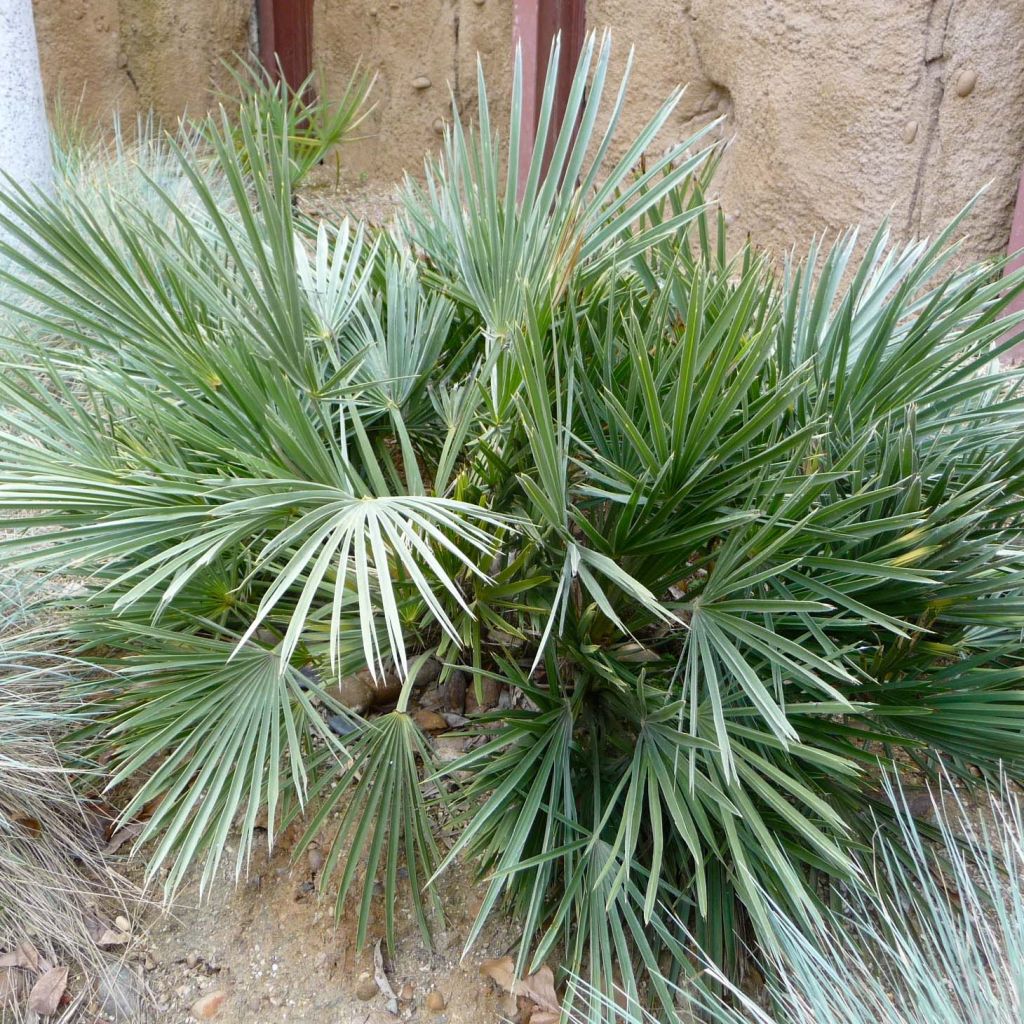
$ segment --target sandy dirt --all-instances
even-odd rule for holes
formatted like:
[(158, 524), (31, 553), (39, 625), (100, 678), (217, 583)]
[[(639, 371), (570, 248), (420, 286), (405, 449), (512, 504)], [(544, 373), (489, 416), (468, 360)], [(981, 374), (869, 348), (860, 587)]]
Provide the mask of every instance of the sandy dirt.
[[(134, 925), (142, 933), (135, 956), (156, 1005), (150, 1019), (167, 1024), (192, 1021), (197, 999), (222, 991), (226, 997), (211, 1019), (227, 1024), (292, 1022), (296, 1024), (392, 1024), (398, 1020), (427, 1020), (442, 1024), (479, 1024), (514, 1017), (517, 1006), (478, 971), (482, 960), (508, 952), (515, 934), (501, 921), (487, 928), (478, 945), (462, 960), (463, 942), (483, 892), (466, 871), (457, 867), (440, 884), (447, 925), (436, 933), (433, 951), (426, 949), (408, 906), (399, 906), (395, 956), (384, 953), (385, 972), (394, 991), (401, 996), (398, 1018), (387, 1011), (385, 997), (373, 987), (374, 944), (383, 934), (383, 918), (378, 900), (371, 923), (367, 949), (355, 948), (355, 908), (335, 922), (333, 892), (321, 897), (307, 857), (295, 860), (290, 853), (296, 834), (286, 834), (279, 850), (270, 859), (264, 857), (237, 887), (225, 880), (200, 903), (196, 884), (189, 885), (167, 912), (155, 906)], [(435, 989), (444, 998), (445, 1008), (437, 1013), (427, 1008), (427, 995)]]

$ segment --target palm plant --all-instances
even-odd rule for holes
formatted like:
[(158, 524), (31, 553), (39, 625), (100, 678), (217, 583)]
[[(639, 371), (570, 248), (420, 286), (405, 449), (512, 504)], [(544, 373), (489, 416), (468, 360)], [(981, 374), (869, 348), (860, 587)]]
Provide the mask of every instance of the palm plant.
[[(227, 108), (238, 106), (238, 122), (254, 116), (265, 120), (273, 136), (287, 139), (292, 183), (296, 186), (341, 143), (351, 140), (359, 126), (372, 111), (367, 103), (376, 78), (357, 66), (335, 100), (327, 98), (323, 86), (314, 73), (296, 87), (289, 86), (280, 67), (277, 74), (270, 74), (264, 67), (243, 65), (238, 67), (226, 65), (238, 89), (238, 97), (224, 97)], [(243, 165), (247, 158), (244, 136), (239, 126), (233, 134)]]
[[(383, 873), (388, 936), (403, 858), (423, 929), (431, 922), (420, 888), (458, 857), (472, 856), (488, 883), (471, 941), (498, 906), (512, 905), (523, 924), (517, 971), (555, 955), (588, 972), (596, 991), (673, 999), (658, 966), (688, 970), (682, 922), (727, 970), (743, 937), (771, 938), (776, 908), (807, 926), (820, 919), (822, 879), (854, 879), (875, 828), (874, 763), (912, 756), (927, 776), (942, 763), (965, 779), (1022, 770), (1022, 553), (1018, 538), (1023, 443), (1020, 373), (997, 365), (1020, 320), (1002, 316), (1024, 281), (993, 263), (949, 270), (955, 224), (934, 242), (892, 245), (884, 227), (862, 246), (854, 233), (776, 272), (750, 245), (731, 246), (707, 199), (715, 151), (690, 138), (653, 162), (642, 159), (680, 98), (675, 93), (614, 161), (626, 80), (606, 104), (611, 45), (591, 37), (581, 58), (561, 131), (519, 174), (522, 75), (517, 69), (508, 136), (493, 130), (482, 76), (478, 130), (452, 126), (422, 185), (407, 183), (401, 227), (391, 234), (304, 220), (293, 208), (294, 162), (271, 117), (211, 118), (204, 150), (176, 146), (177, 173), (192, 199), (152, 182), (153, 206), (112, 192), (102, 218), (73, 186), (51, 199), (14, 191), (2, 199), (9, 287), (29, 302), (5, 343), (0, 507), (18, 512), (0, 558), (23, 569), (75, 573), (89, 590), (67, 622), (84, 655), (116, 662), (119, 682), (82, 683), (92, 702), (83, 732), (135, 794), (125, 812), (162, 800), (140, 835), (175, 887), (198, 858), (212, 876), (231, 828), (242, 829), (236, 870), (244, 870), (262, 807), (269, 840), (313, 801), (315, 827), (339, 810), (342, 899), (367, 865), (360, 933), (366, 934), (372, 872)], [(478, 706), (468, 752), (442, 769), (408, 711), (427, 660), (440, 661), (442, 684), (468, 674)], [(404, 680), (398, 708), (368, 720), (338, 704), (330, 684), (365, 668)], [(553, 77), (544, 89), (538, 138), (547, 136), (556, 92)], [(451, 822), (458, 832), (446, 851), (430, 832)]]
[[(909, 1021), (961, 1024), (982, 1020), (996, 1024), (1012, 1024), (1024, 1013), (1024, 859), (1022, 806), (1018, 792), (1004, 780), (978, 801), (947, 784), (928, 796), (934, 825), (924, 828), (916, 821), (907, 794), (890, 778), (885, 785), (886, 802), (892, 806), (899, 827), (895, 835), (881, 840), (873, 852), (874, 887), (854, 887), (813, 933), (807, 935), (782, 914), (774, 914), (776, 949), (765, 966), (770, 978), (766, 993), (754, 998), (708, 963), (708, 975), (720, 983), (723, 995), (712, 995), (707, 988), (691, 984), (676, 990), (677, 1003), (699, 1019), (720, 1024), (904, 1024)], [(621, 1015), (635, 1024), (656, 1019), (634, 1006)], [(592, 996), (584, 982), (577, 989), (584, 1002)]]

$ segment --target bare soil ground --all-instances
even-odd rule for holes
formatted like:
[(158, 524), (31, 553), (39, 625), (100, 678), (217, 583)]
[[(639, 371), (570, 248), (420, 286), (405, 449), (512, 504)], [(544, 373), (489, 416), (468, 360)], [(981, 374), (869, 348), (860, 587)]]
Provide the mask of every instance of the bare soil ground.
[(335, 220), (346, 216), (380, 226), (391, 220), (398, 208), (397, 195), (397, 186), (389, 183), (353, 182), (339, 180), (334, 167), (329, 162), (313, 169), (301, 188), (297, 200), (299, 211), (310, 216), (320, 216)]

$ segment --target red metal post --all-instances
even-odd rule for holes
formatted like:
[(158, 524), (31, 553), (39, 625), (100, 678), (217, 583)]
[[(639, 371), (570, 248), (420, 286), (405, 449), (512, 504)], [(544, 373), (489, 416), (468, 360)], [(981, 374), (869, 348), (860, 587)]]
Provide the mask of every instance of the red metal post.
[[(1024, 266), (1024, 171), (1022, 171), (1015, 211), (1010, 232), (1009, 253), (1013, 258), (1007, 268), (1008, 273), (1018, 269)], [(1005, 357), (1010, 362), (1018, 364), (1024, 363), (1024, 341), (1009, 351)], [(1007, 309), (1008, 313), (1018, 312), (1024, 309), (1024, 294), (1017, 297)]]
[[(521, 46), (523, 66), (523, 123), (521, 129), (520, 174), (524, 178), (536, 141), (536, 131), (551, 45), (557, 33), (562, 32), (555, 107), (551, 136), (557, 134), (563, 119), (572, 78), (583, 44), (585, 32), (585, 0), (514, 0), (514, 41)], [(544, 143), (548, 147), (552, 140), (550, 136)]]
[(258, 0), (257, 10), (260, 59), (262, 64), (275, 79), (282, 74), (286, 83), (294, 90), (305, 82), (312, 70), (313, 34), (313, 0)]

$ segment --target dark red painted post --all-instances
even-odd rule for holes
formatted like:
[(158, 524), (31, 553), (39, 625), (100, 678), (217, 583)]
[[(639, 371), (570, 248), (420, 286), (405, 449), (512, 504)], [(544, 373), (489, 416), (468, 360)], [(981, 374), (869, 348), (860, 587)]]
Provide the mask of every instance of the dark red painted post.
[[(553, 136), (561, 126), (572, 78), (583, 44), (585, 32), (585, 0), (514, 0), (514, 43), (521, 45), (523, 65), (523, 102), (522, 147), (520, 153), (521, 179), (525, 176), (536, 140), (536, 130), (551, 44), (557, 32), (562, 33), (555, 107), (552, 129)], [(552, 142), (550, 138), (543, 141), (546, 146)]]
[[(1011, 228), (1009, 247), (1009, 253), (1014, 256), (1006, 271), (1011, 272), (1024, 266), (1024, 207), (1024, 171), (1022, 171), (1018, 192), (1017, 202)], [(1024, 363), (1024, 341), (1009, 351), (1005, 358), (1010, 362), (1018, 364)], [(1008, 309), (1007, 313), (1018, 312), (1024, 309), (1024, 293), (1015, 299)]]
[(262, 64), (275, 79), (282, 74), (286, 83), (293, 89), (297, 89), (309, 76), (312, 70), (313, 35), (313, 0), (258, 0), (257, 10), (260, 59)]

